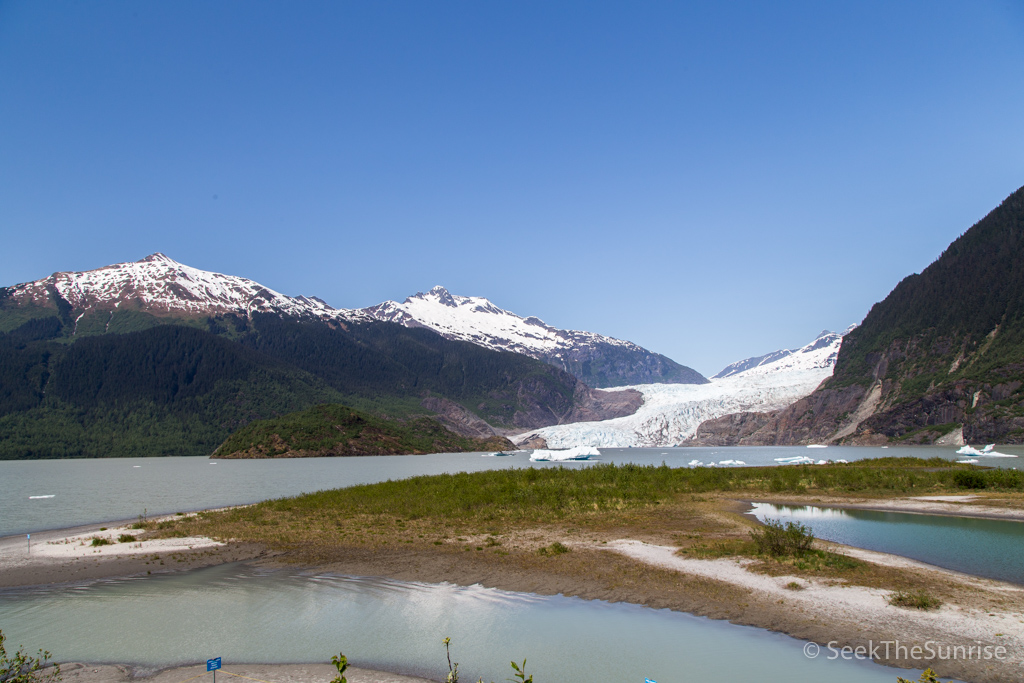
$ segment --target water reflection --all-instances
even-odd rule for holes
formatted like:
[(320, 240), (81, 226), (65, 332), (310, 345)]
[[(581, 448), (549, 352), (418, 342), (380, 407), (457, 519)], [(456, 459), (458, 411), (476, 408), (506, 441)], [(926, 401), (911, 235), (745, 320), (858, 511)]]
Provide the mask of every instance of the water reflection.
[(799, 522), (809, 526), (819, 538), (857, 547), (904, 556), (941, 567), (979, 576), (1024, 584), (1024, 523), (1015, 521), (810, 506), (792, 506), (754, 503), (752, 513), (762, 522), (768, 519)]
[(747, 680), (806, 682), (893, 683), (895, 670), (864, 662), (809, 660), (802, 653), (803, 642), (779, 634), (669, 611), (561, 597), (544, 597), (481, 588), (282, 571), (259, 571), (242, 564), (172, 575), (103, 582), (72, 588), (20, 590), (0, 593), (0, 623), (13, 643), (50, 649), (62, 660), (135, 663), (151, 667), (198, 662), (221, 655), (228, 670), (231, 662), (325, 662), (340, 650), (356, 665), (427, 676), (441, 681), (446, 673), (441, 639), (449, 635), (466, 680), (507, 678), (509, 660), (526, 658), (538, 681), (660, 680), (692, 683)]

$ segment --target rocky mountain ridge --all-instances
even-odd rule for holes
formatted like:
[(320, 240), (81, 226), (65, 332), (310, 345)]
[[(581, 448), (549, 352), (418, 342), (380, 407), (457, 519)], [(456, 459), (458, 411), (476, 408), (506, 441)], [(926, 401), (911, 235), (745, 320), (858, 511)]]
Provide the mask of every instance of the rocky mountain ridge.
[(708, 381), (699, 373), (662, 355), (651, 352), (631, 342), (585, 331), (558, 329), (535, 317), (523, 317), (498, 307), (485, 298), (453, 295), (441, 285), (426, 292), (410, 296), (403, 302), (388, 301), (359, 311), (376, 319), (397, 323), (411, 327), (427, 327), (448, 338), (468, 341), (491, 349), (516, 352), (541, 360), (573, 374), (590, 386), (603, 388), (642, 383), (704, 384)]
[(197, 317), (231, 313), (249, 316), (256, 312), (270, 312), (294, 316), (350, 320), (367, 319), (356, 311), (334, 309), (316, 297), (289, 297), (246, 278), (200, 270), (178, 262), (161, 253), (154, 253), (138, 261), (114, 264), (90, 271), (55, 273), (48, 278), (4, 288), (0, 292), (0, 299), (16, 305), (42, 308), (67, 306), (75, 313), (77, 320), (92, 312), (112, 312), (122, 308), (140, 311), (159, 317), (175, 315)]
[(212, 316), (234, 315), (248, 318), (263, 312), (297, 319), (318, 320), (335, 326), (383, 320), (411, 328), (424, 327), (452, 340), (467, 341), (492, 350), (520, 353), (560, 368), (593, 387), (604, 388), (641, 382), (704, 383), (708, 381), (695, 371), (632, 343), (591, 332), (555, 329), (534, 317), (522, 317), (499, 308), (483, 297), (454, 296), (441, 286), (408, 298), (402, 303), (390, 301), (363, 309), (335, 309), (315, 296), (288, 296), (246, 278), (205, 271), (182, 264), (159, 252), (135, 262), (120, 263), (84, 272), (59, 272), (38, 281), (0, 288), (0, 312), (18, 309), (15, 315), (0, 316), (0, 332), (10, 331), (28, 320), (51, 317), (57, 312), (68, 319), (64, 336), (84, 335), (137, 330), (172, 319), (201, 319)]
[(890, 443), (925, 444), (1024, 443), (1024, 196), (1022, 187), (958, 238), (927, 268), (902, 280), (884, 300), (874, 305), (860, 326), (849, 334), (839, 352), (833, 376), (813, 393), (776, 412), (757, 415), (721, 417), (698, 428), (697, 439), (705, 444), (774, 445), (832, 443), (874, 445)]

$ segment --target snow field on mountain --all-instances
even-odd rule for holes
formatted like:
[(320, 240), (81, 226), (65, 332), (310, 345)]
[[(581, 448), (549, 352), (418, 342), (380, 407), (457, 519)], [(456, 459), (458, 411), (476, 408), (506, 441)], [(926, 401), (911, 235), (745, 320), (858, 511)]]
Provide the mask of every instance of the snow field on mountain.
[(405, 324), (412, 321), (430, 328), (445, 336), (475, 343), (492, 349), (513, 351), (529, 355), (546, 354), (587, 343), (603, 343), (641, 350), (635, 344), (590, 332), (557, 329), (534, 317), (524, 318), (494, 305), (487, 298), (452, 295), (444, 287), (438, 286), (428, 292), (411, 296), (401, 303), (390, 301), (363, 310), (377, 319)]
[(75, 307), (87, 310), (94, 307), (136, 300), (153, 309), (198, 314), (233, 312), (248, 315), (255, 311), (272, 311), (294, 315), (310, 315), (323, 318), (361, 319), (366, 317), (360, 312), (333, 309), (317, 299), (287, 296), (246, 278), (205, 271), (188, 266), (159, 253), (155, 253), (139, 261), (116, 264), (90, 271), (57, 273), (46, 279), (20, 285), (14, 288), (14, 297), (45, 298), (46, 285), (52, 284), (62, 297)]

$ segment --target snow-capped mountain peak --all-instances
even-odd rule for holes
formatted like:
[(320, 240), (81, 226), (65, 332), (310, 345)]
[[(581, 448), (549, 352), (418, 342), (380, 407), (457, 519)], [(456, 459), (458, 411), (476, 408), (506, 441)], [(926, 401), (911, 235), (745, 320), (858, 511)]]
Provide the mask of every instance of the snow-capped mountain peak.
[(270, 311), (293, 315), (337, 316), (346, 317), (347, 311), (337, 311), (315, 297), (289, 297), (246, 278), (205, 271), (178, 262), (162, 253), (157, 252), (137, 261), (116, 264), (89, 271), (55, 273), (48, 278), (8, 288), (14, 300), (45, 304), (54, 292), (77, 311), (104, 310), (125, 307), (138, 309), (157, 315), (208, 315), (224, 313), (250, 314), (257, 311)]
[(425, 293), (421, 292), (407, 298), (401, 303), (389, 301), (361, 310), (370, 317), (411, 327), (427, 327), (448, 338), (471, 342), (493, 350), (510, 351), (530, 356), (567, 370), (592, 386), (615, 386), (639, 380), (696, 383), (707, 381), (698, 373), (630, 342), (590, 332), (558, 329), (533, 316), (523, 317), (497, 306), (486, 298), (453, 295), (444, 286), (437, 286)]
[[(721, 379), (745, 373), (759, 374), (765, 370), (772, 372), (818, 368), (831, 370), (835, 364), (841, 339), (856, 326), (851, 326), (841, 333), (824, 330), (810, 343), (797, 349), (783, 349), (760, 356), (753, 357), (732, 363), (713, 376), (713, 380)], [(829, 351), (822, 353), (825, 348)]]

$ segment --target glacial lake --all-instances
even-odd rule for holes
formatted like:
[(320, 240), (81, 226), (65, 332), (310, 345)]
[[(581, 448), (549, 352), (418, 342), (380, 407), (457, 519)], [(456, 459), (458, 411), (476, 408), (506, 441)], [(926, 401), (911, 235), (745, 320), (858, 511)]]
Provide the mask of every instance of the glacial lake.
[(965, 573), (1024, 585), (1024, 522), (1017, 521), (809, 506), (794, 506), (754, 503), (752, 514), (763, 522), (768, 519), (801, 523), (811, 528), (817, 538), (876, 551), (899, 555), (941, 567)]
[(451, 636), (453, 660), (459, 662), (462, 680), (504, 680), (512, 676), (509, 661), (527, 659), (527, 669), (539, 681), (643, 681), (646, 677), (663, 683), (720, 683), (724, 681), (786, 681), (790, 683), (893, 683), (899, 674), (916, 680), (920, 674), (860, 661), (831, 660), (825, 647), (815, 660), (804, 657), (804, 642), (780, 634), (671, 611), (558, 596), (547, 597), (481, 588), (257, 569), (239, 563), (177, 574), (95, 582), (87, 585), (0, 591), (0, 621), (11, 645), (49, 649), (61, 661), (129, 663), (152, 669), (222, 657), (227, 672), (235, 662), (273, 663), (326, 662), (342, 650), (354, 665), (444, 680), (447, 670), (442, 639)]
[[(559, 463), (531, 462), (526, 452), (507, 457), (483, 457), (479, 452), (412, 456), (392, 456), (258, 460), (213, 460), (203, 457), (134, 458), (0, 461), (0, 480), (4, 486), (4, 496), (0, 497), (0, 537), (17, 534), (135, 518), (145, 510), (150, 516), (241, 504), (326, 489), (423, 475), (515, 467), (558, 467)], [(849, 460), (893, 456), (941, 457), (952, 460), (958, 459), (954, 447), (830, 447), (824, 450), (801, 447), (742, 447), (734, 448), (661, 448), (601, 449), (601, 459), (592, 462), (629, 463), (683, 467), (694, 461), (705, 463), (738, 460), (754, 466), (776, 466), (775, 458), (806, 456), (818, 459)], [(983, 464), (1002, 467), (1017, 467), (1018, 458), (986, 459)], [(1003, 452), (1024, 456), (1024, 447), (998, 447)], [(587, 467), (589, 462), (565, 463), (566, 467)]]

